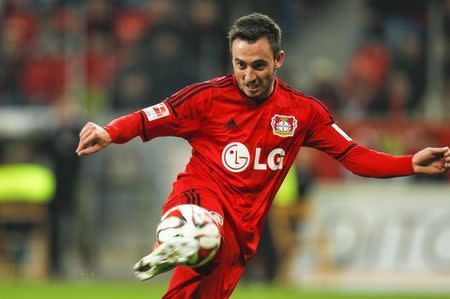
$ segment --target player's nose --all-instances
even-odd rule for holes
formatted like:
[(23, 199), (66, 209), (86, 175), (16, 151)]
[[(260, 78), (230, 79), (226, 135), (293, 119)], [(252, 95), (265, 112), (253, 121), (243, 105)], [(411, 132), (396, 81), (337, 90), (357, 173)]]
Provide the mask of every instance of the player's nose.
[(251, 68), (247, 68), (249, 69), (245, 70), (244, 77), (244, 82), (247, 84), (252, 82), (256, 80), (257, 78), (256, 74)]

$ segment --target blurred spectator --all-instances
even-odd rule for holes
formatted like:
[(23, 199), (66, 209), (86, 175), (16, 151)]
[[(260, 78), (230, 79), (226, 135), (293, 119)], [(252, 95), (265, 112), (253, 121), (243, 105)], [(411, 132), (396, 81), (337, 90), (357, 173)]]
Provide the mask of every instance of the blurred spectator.
[(3, 13), (0, 19), (0, 29), (1, 27), (0, 37), (0, 104), (23, 104), (25, 101), (21, 87), (20, 81), (22, 76), (25, 58), (31, 53), (39, 30), (39, 23), (36, 16), (32, 10), (28, 9), (26, 1), (5, 1), (3, 5)]
[(23, 103), (22, 91), (20, 87), (20, 79), (22, 75), (25, 54), (23, 46), (21, 44), (17, 31), (12, 27), (6, 26), (0, 33), (0, 88), (0, 104), (18, 104)]
[(362, 33), (360, 37), (361, 42), (371, 41), (373, 40), (378, 41), (382, 41), (385, 35), (383, 23), (383, 17), (381, 11), (375, 7), (371, 7), (369, 3), (365, 8), (363, 22)]
[(292, 280), (291, 272), (292, 260), (301, 248), (302, 231), (305, 231), (304, 224), (310, 216), (311, 204), (309, 195), (314, 179), (312, 173), (311, 163), (312, 159), (311, 152), (307, 150), (302, 150), (298, 157), (296, 162), (289, 171), (275, 198), (268, 217), (268, 221), (275, 248), (277, 260), (275, 275), (275, 281), (282, 284), (290, 284)]
[(129, 47), (124, 51), (120, 69), (114, 81), (112, 91), (112, 105), (114, 109), (132, 111), (143, 107), (150, 106), (150, 98), (151, 92), (154, 87), (154, 83), (146, 72), (146, 68), (136, 60), (137, 50), (138, 49)]
[(446, 100), (446, 111), (450, 111), (450, 0), (444, 0), (444, 27), (445, 37), (444, 44), (445, 42), (444, 51), (444, 87), (444, 97)]
[(82, 26), (80, 18), (78, 17), (76, 13), (73, 9), (65, 8), (61, 8), (55, 10), (52, 14), (51, 18), (52, 24), (56, 31), (60, 32), (61, 34), (65, 34), (74, 32), (79, 31)]
[(88, 88), (105, 88), (110, 87), (111, 81), (115, 74), (116, 62), (116, 56), (112, 49), (112, 45), (110, 40), (107, 37), (100, 33), (95, 33), (90, 35), (87, 41), (87, 46), (85, 58), (85, 70), (87, 85)]
[(217, 75), (217, 70), (225, 74), (228, 64), (228, 51), (224, 51), (227, 47), (226, 35), (227, 21), (227, 17), (228, 9), (218, 1), (210, 0), (193, 0), (189, 8), (189, 35), (192, 37), (187, 41), (193, 56), (194, 60), (192, 72), (197, 73), (200, 78), (209, 78), (213, 75)]
[(424, 46), (419, 37), (413, 32), (407, 32), (401, 39), (402, 43), (398, 49), (398, 52), (394, 52), (393, 69), (403, 73), (410, 87), (410, 93), (409, 98), (404, 107), (408, 112), (413, 112), (417, 107), (424, 94), (426, 85), (426, 64), (423, 48)]
[(150, 33), (143, 48), (141, 59), (147, 69), (147, 73), (152, 77), (153, 87), (151, 94), (151, 100), (160, 102), (168, 94), (173, 93), (185, 86), (193, 83), (198, 78), (193, 71), (192, 61), (189, 50), (183, 46), (187, 43), (185, 39), (186, 37), (185, 32), (176, 26), (171, 24), (161, 24), (158, 27), (154, 27)]
[(88, 34), (96, 32), (98, 33), (111, 34), (113, 30), (113, 16), (112, 5), (106, 0), (91, 0), (86, 2), (86, 10), (87, 30)]
[(5, 30), (11, 31), (13, 30), (15, 34), (20, 46), (24, 48), (27, 48), (33, 45), (33, 43), (39, 30), (39, 25), (36, 13), (29, 9), (27, 5), (27, 1), (19, 0), (13, 1), (5, 1), (4, 8), (4, 17), (0, 22)]
[(86, 108), (92, 112), (99, 112), (99, 110), (104, 110), (107, 106), (108, 100), (107, 98), (109, 95), (107, 91), (111, 88), (114, 79), (116, 75), (118, 62), (117, 53), (114, 52), (111, 39), (103, 33), (96, 32), (88, 35), (86, 46), (86, 52), (83, 58), (84, 59), (85, 91), (86, 98), (85, 101)]
[(311, 72), (313, 76), (313, 81), (310, 93), (312, 96), (322, 101), (333, 114), (338, 113), (338, 109), (342, 101), (341, 98), (340, 93), (335, 75), (335, 67), (332, 61), (324, 57), (320, 57), (313, 60), (311, 67)]
[(176, 24), (179, 26), (183, 26), (183, 19), (184, 5), (187, 5), (183, 1), (177, 0), (154, 0), (147, 2), (145, 9), (147, 9), (153, 25), (164, 24)]
[(167, 95), (175, 92), (185, 86), (197, 81), (198, 77), (195, 72), (194, 62), (192, 58), (191, 37), (187, 31), (186, 22), (186, 18), (181, 13), (182, 8), (176, 5), (175, 1), (158, 1), (151, 2), (150, 8), (152, 16), (153, 24), (142, 40), (139, 56), (139, 64), (145, 65), (145, 70), (151, 81), (152, 89), (149, 96), (148, 104), (159, 102), (164, 99)]
[(119, 47), (126, 46), (136, 43), (142, 38), (146, 31), (148, 31), (151, 25), (151, 17), (146, 10), (138, 9), (127, 9), (118, 11), (114, 18), (114, 37), (117, 42)]
[(66, 75), (66, 66), (61, 41), (51, 32), (40, 35), (38, 48), (29, 58), (26, 62), (22, 81), (22, 87), (26, 96), (29, 98), (29, 103), (44, 104), (55, 102), (63, 93), (67, 84)]
[[(62, 257), (63, 258), (67, 249), (71, 246), (74, 239), (74, 230), (75, 216), (77, 208), (76, 193), (76, 189), (78, 182), (80, 167), (80, 160), (73, 153), (73, 149), (76, 145), (78, 141), (78, 134), (82, 124), (78, 120), (74, 104), (63, 98), (60, 102), (56, 103), (53, 107), (55, 111), (54, 115), (58, 117), (59, 126), (53, 129), (40, 144), (44, 154), (48, 154), (51, 159), (51, 162), (56, 179), (56, 192), (53, 199), (49, 205), (49, 228), (50, 232), (49, 249), (49, 263), (50, 273), (54, 276), (64, 274)], [(85, 259), (86, 266), (90, 266), (91, 262), (87, 259)]]
[(404, 73), (400, 72), (394, 72), (390, 77), (388, 81), (387, 88), (387, 93), (386, 95), (388, 103), (388, 114), (391, 119), (396, 120), (406, 119), (406, 113), (408, 109), (406, 109), (408, 105), (411, 101), (411, 85), (410, 81)]
[(350, 119), (359, 119), (364, 118), (370, 115), (382, 115), (386, 112), (385, 102), (382, 96), (383, 87), (390, 67), (390, 55), (389, 51), (383, 43), (379, 42), (371, 42), (363, 45), (357, 49), (351, 60), (349, 70), (344, 82), (343, 90), (345, 95), (343, 100), (342, 111), (343, 117)]

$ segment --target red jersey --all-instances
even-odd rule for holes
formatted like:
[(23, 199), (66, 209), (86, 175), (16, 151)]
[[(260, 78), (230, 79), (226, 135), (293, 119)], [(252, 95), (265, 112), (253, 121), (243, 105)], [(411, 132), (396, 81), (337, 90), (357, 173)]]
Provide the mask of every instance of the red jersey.
[(159, 104), (141, 110), (116, 120), (105, 127), (114, 143), (122, 143), (138, 135), (145, 141), (161, 136), (177, 136), (186, 139), (192, 147), (192, 155), (184, 172), (179, 174), (173, 186), (172, 194), (178, 194), (191, 188), (205, 188), (217, 195), (240, 240), (241, 245), (247, 259), (256, 251), (265, 219), (273, 199), (296, 156), (301, 146), (313, 147), (325, 152), (341, 162), (356, 174), (378, 177), (386, 177), (412, 174), (411, 156), (395, 157), (369, 150), (358, 145), (337, 126), (331, 115), (322, 103), (295, 90), (279, 80), (275, 80), (274, 91), (264, 103), (258, 104), (241, 93), (233, 76), (227, 76), (192, 85), (176, 93)]

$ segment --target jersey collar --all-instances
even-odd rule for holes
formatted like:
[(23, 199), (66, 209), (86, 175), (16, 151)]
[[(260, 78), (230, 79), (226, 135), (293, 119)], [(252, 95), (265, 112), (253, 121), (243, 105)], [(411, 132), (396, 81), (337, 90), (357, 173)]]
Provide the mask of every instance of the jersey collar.
[(275, 77), (274, 82), (274, 87), (271, 93), (268, 97), (264, 102), (260, 103), (249, 97), (245, 95), (246, 94), (242, 92), (239, 87), (236, 79), (234, 73), (232, 76), (235, 86), (245, 101), (246, 103), (250, 103), (252, 105), (260, 107), (264, 106), (267, 103), (272, 99), (276, 89), (278, 88), (279, 81), (278, 77)]

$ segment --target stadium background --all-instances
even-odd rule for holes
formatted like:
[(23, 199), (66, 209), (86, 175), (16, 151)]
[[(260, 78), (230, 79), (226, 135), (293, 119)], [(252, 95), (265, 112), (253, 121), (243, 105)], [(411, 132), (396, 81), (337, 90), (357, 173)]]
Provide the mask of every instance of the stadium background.
[[(0, 298), (105, 297), (156, 298), (163, 292), (167, 275), (143, 285), (134, 280), (131, 269), (135, 261), (150, 250), (161, 205), (177, 172), (182, 168), (189, 155), (189, 146), (181, 140), (165, 138), (143, 145), (138, 141), (110, 148), (100, 155), (78, 159), (75, 154), (79, 128), (88, 120), (104, 124), (113, 117), (151, 105), (190, 83), (231, 73), (226, 36), (227, 27), (236, 17), (255, 11), (266, 13), (275, 18), (284, 31), (282, 47), (288, 55), (279, 76), (293, 86), (324, 101), (344, 129), (359, 143), (394, 154), (410, 153), (425, 146), (450, 145), (450, 1), (320, 0), (242, 1), (206, 0), (108, 0), (75, 1), (53, 0), (2, 0), (0, 9)], [(314, 151), (302, 150), (299, 158), (301, 174), (313, 181), (307, 196), (310, 214), (296, 230), (292, 245), (295, 251), (287, 273), (291, 286), (286, 288), (273, 280), (270, 272), (275, 266), (269, 243), (264, 242), (258, 255), (251, 264), (236, 294), (235, 298), (367, 298), (429, 298), (433, 295), (444, 298), (450, 291), (450, 191), (450, 175), (431, 178), (418, 177), (383, 181), (357, 178), (328, 157)]]

